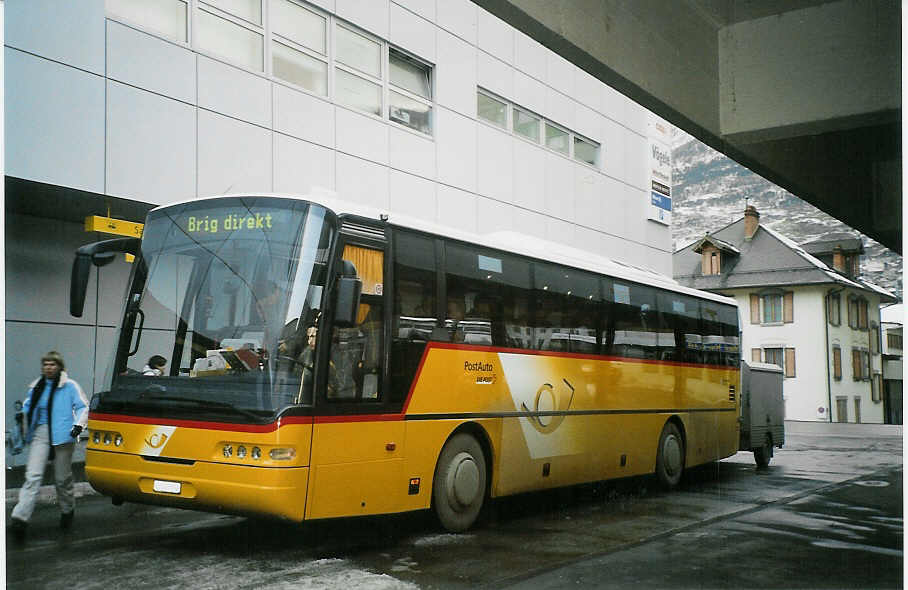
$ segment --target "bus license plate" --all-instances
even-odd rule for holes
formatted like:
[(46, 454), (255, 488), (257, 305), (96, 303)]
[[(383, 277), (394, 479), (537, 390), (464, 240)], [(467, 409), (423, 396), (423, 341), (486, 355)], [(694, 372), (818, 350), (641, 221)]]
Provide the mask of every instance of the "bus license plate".
[(169, 493), (174, 494), (179, 494), (181, 491), (181, 482), (175, 482), (158, 480), (154, 480), (153, 485), (153, 490), (157, 492)]

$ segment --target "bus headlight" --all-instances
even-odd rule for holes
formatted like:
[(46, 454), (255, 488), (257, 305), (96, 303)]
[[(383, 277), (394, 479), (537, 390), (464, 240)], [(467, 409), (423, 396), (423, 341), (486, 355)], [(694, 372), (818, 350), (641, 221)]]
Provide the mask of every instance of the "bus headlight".
[(100, 444), (101, 438), (101, 433), (98, 431), (94, 431), (92, 435), (92, 440), (94, 444)]
[(245, 458), (247, 454), (247, 450), (246, 447), (241, 445), (237, 449), (237, 458), (241, 459)]
[(116, 434), (114, 438), (114, 445), (117, 447), (121, 446), (123, 442), (123, 438), (121, 434)]
[(233, 449), (232, 445), (228, 444), (226, 444), (223, 448), (223, 455), (226, 459), (231, 457), (233, 453)]
[(260, 448), (256, 446), (252, 448), (251, 454), (251, 458), (254, 460), (258, 460), (260, 459), (262, 454)]
[(295, 456), (295, 449), (291, 448), (275, 448), (270, 450), (269, 455), (272, 460), (279, 461), (285, 461), (292, 460)]
[(105, 445), (107, 445), (111, 444), (112, 438), (112, 437), (111, 433), (107, 432), (104, 435), (103, 440)]

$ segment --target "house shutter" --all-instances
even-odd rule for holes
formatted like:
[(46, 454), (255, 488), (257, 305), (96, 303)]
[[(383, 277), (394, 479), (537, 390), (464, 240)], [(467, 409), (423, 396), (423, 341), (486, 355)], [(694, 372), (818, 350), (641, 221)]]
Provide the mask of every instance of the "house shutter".
[(759, 301), (759, 296), (755, 294), (750, 294), (750, 320), (751, 324), (760, 324)]
[(785, 292), (783, 298), (783, 321), (786, 323), (793, 323), (793, 292)]
[(833, 361), (834, 379), (841, 379), (842, 375), (842, 367), (841, 348), (833, 348)]
[(761, 362), (761, 349), (759, 348), (752, 348), (751, 355), (753, 363), (754, 362)]
[(859, 350), (852, 350), (852, 362), (853, 380), (857, 381), (861, 379), (861, 355)]
[(795, 352), (795, 348), (785, 348), (785, 377), (796, 377)]

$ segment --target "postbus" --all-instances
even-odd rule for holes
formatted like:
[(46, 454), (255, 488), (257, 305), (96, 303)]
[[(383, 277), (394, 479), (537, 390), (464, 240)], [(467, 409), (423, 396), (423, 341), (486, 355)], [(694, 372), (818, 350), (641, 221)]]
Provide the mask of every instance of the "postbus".
[[(252, 194), (188, 200), (150, 210), (142, 237), (105, 240), (78, 249), (72, 272), (71, 312), (81, 314), (91, 265), (102, 266), (124, 251), (135, 255), (109, 370), (90, 407), (85, 473), (93, 488), (114, 500), (298, 521), (433, 509), (446, 530), (469, 529), (489, 498), (649, 473), (667, 487), (677, 485), (685, 468), (727, 457), (738, 451), (739, 325), (734, 300), (682, 287), (667, 277), (583, 252), (506, 232), (481, 236), (456, 233), (421, 222), (323, 204), (324, 200)], [(163, 371), (145, 366), (153, 356), (164, 357)]]

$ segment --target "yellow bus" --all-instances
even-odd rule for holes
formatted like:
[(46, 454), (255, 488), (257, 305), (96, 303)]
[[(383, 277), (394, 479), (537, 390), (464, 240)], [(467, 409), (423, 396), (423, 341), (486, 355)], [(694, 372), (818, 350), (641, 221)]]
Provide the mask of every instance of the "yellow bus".
[(92, 486), (118, 504), (124, 501), (297, 521), (433, 509), (444, 527), (454, 532), (470, 528), (488, 499), (522, 492), (651, 473), (666, 487), (678, 484), (684, 468), (724, 458), (738, 451), (739, 326), (734, 300), (682, 287), (658, 274), (513, 234), (463, 235), (415, 221), (331, 208), (304, 198), (250, 195), (199, 199), (155, 208), (148, 215), (143, 237), (108, 240), (79, 248), (73, 268), (71, 312), (80, 315), (91, 265), (102, 266), (124, 251), (135, 255), (111, 367), (91, 403), (85, 473)]

